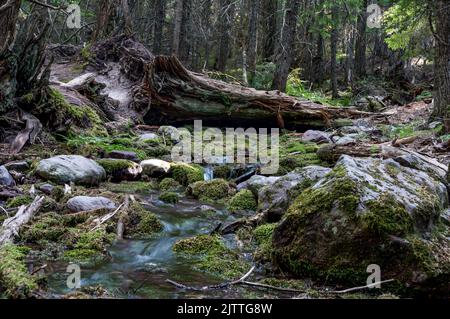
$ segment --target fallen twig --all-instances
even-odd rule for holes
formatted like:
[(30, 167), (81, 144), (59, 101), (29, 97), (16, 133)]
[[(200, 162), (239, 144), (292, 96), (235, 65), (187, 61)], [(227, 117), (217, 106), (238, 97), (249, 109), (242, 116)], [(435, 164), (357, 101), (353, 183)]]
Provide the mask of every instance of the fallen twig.
[(6, 215), (8, 219), (10, 217), (8, 211), (0, 205), (0, 208)]
[(335, 291), (329, 291), (325, 293), (334, 294), (343, 294), (351, 292), (365, 289), (375, 287), (379, 285), (391, 282), (395, 281), (393, 280), (395, 279), (391, 279), (383, 281), (382, 281), (371, 284), (364, 286), (350, 288), (345, 290)]
[(96, 223), (96, 226), (91, 229), (90, 231), (94, 231), (98, 229), (100, 226), (113, 217), (126, 205), (128, 205), (128, 196), (125, 201), (114, 211), (103, 216), (94, 220), (94, 223)]
[(242, 285), (251, 286), (253, 287), (262, 288), (286, 292), (299, 293), (303, 293), (306, 291), (297, 289), (278, 287), (274, 286), (260, 283), (254, 282), (243, 281), (239, 283)]
[(224, 283), (216, 285), (208, 286), (200, 287), (202, 288), (196, 287), (188, 286), (174, 281), (169, 279), (165, 281), (169, 283), (180, 289), (198, 291), (214, 290), (227, 288), (233, 285), (241, 284), (243, 282), (250, 276), (255, 269), (254, 265), (245, 275), (238, 279), (234, 281)]
[(30, 274), (33, 275), (44, 269), (49, 265), (45, 264), (36, 269)]

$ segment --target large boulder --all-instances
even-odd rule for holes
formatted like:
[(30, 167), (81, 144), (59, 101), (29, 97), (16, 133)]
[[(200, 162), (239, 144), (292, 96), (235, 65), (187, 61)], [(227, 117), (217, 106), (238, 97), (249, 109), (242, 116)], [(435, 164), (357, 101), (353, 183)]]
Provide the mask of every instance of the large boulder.
[(168, 162), (162, 160), (156, 159), (149, 159), (151, 160), (146, 160), (141, 162), (140, 165), (143, 169), (143, 173), (151, 177), (157, 177), (162, 176), (168, 174), (171, 168), (171, 164)]
[(59, 184), (67, 184), (71, 182), (76, 184), (91, 185), (96, 185), (106, 178), (106, 173), (102, 166), (101, 166), (94, 161), (78, 155), (63, 155), (41, 160), (36, 167), (36, 174), (43, 178)]
[(80, 196), (71, 198), (67, 203), (66, 206), (68, 210), (74, 213), (84, 211), (90, 211), (97, 210), (101, 209), (112, 210), (116, 209), (116, 204), (108, 198), (104, 197), (96, 197)]
[(298, 169), (276, 180), (274, 184), (266, 186), (260, 189), (258, 193), (258, 206), (259, 210), (265, 212), (267, 215), (269, 222), (275, 222), (279, 221), (285, 212), (302, 191), (313, 185), (331, 171), (331, 169), (318, 166), (310, 166)]
[(426, 172), (413, 168), (403, 166), (391, 159), (385, 160), (370, 158), (355, 159), (348, 156), (342, 156), (333, 171), (298, 196), (273, 234), (273, 256), (279, 266), (285, 271), (298, 276), (309, 276), (352, 285), (365, 285), (368, 275), (366, 271), (369, 265), (376, 264), (380, 266), (384, 279), (397, 279), (396, 288), (414, 287), (409, 292), (425, 289), (437, 294), (450, 294), (450, 244), (449, 229), (441, 222), (440, 215), (448, 205), (448, 195), (446, 187), (438, 178)]
[(143, 170), (141, 166), (133, 161), (120, 159), (115, 159), (109, 158), (111, 159), (101, 159), (96, 162), (102, 166), (105, 170), (108, 177), (114, 182), (127, 181), (131, 181), (135, 180), (139, 178)]
[(6, 166), (0, 166), (0, 185), (7, 186), (14, 186), (16, 185), (15, 181), (9, 172), (5, 167)]
[(258, 193), (261, 188), (268, 186), (273, 185), (280, 177), (271, 176), (269, 177), (258, 175), (254, 175), (248, 180), (244, 182), (237, 185), (237, 190), (240, 191), (246, 189), (250, 190), (256, 196), (258, 196)]

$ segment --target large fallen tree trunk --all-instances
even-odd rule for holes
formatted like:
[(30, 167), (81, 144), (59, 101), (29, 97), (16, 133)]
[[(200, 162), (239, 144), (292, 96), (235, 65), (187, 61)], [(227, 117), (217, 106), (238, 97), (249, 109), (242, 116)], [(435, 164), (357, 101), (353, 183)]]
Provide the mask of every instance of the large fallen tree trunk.
[(172, 122), (188, 122), (197, 119), (224, 124), (229, 122), (233, 125), (248, 124), (252, 126), (262, 125), (271, 127), (292, 128), (303, 126), (313, 127), (329, 127), (343, 119), (353, 119), (374, 114), (357, 111), (356, 109), (327, 107), (304, 99), (292, 97), (277, 91), (263, 91), (231, 84), (209, 78), (203, 75), (188, 71), (175, 56), (158, 56), (148, 63), (143, 85), (143, 90), (151, 96), (151, 107), (147, 117), (148, 121), (160, 122), (165, 120)]

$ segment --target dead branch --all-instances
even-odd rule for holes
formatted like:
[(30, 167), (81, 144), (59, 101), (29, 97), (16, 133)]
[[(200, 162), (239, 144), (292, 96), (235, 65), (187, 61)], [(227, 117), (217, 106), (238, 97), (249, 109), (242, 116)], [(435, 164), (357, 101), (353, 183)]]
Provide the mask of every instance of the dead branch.
[(124, 202), (115, 210), (114, 211), (103, 216), (94, 220), (93, 223), (95, 223), (97, 225), (90, 230), (90, 231), (94, 231), (96, 230), (103, 224), (109, 220), (113, 217), (124, 207), (128, 207), (129, 198), (127, 196)]
[(21, 227), (30, 221), (34, 214), (39, 210), (43, 203), (45, 196), (40, 197), (36, 197), (30, 205), (26, 206), (21, 206), (15, 216), (12, 217), (5, 220), (0, 230), (0, 246), (8, 242), (12, 242), (16, 236), (18, 236)]
[(180, 289), (196, 291), (216, 290), (220, 289), (224, 289), (234, 285), (240, 284), (246, 280), (252, 273), (255, 269), (254, 265), (245, 275), (238, 279), (234, 281), (224, 283), (216, 285), (201, 287), (201, 288), (189, 286), (179, 283), (169, 279), (165, 280), (170, 284), (171, 284)]
[(294, 289), (290, 288), (286, 288), (278, 287), (270, 285), (254, 282), (243, 281), (239, 284), (243, 285), (260, 288), (262, 288), (280, 291), (284, 292), (299, 293), (303, 293), (306, 291), (302, 290)]
[(378, 282), (364, 286), (356, 287), (351, 288), (339, 291), (329, 291), (325, 293), (334, 294), (343, 294), (356, 291), (370, 288), (375, 287), (379, 285), (391, 282), (395, 281), (393, 280), (395, 279), (391, 279), (379, 282)]
[(39, 120), (34, 116), (29, 113), (25, 112), (21, 112), (21, 119), (26, 122), (26, 128), (20, 131), (11, 144), (10, 149), (11, 154), (17, 154), (21, 151), (24, 146), (28, 141), (33, 145), (37, 136), (41, 131), (43, 126)]

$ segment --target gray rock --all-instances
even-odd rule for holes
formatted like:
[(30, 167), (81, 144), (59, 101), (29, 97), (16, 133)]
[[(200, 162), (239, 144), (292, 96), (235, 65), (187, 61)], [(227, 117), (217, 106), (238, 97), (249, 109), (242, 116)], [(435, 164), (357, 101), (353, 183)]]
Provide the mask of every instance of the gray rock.
[(261, 188), (258, 193), (258, 209), (261, 211), (266, 212), (270, 222), (275, 222), (279, 221), (285, 212), (302, 191), (313, 185), (331, 171), (331, 169), (318, 166), (308, 166), (294, 171), (280, 178), (274, 183), (271, 185)]
[(0, 166), (0, 185), (9, 186), (14, 186), (16, 185), (15, 181), (5, 166)]
[(139, 139), (140, 141), (147, 142), (153, 141), (154, 142), (159, 142), (159, 136), (157, 134), (153, 133), (146, 133), (141, 135), (140, 134)]
[(25, 161), (18, 161), (14, 162), (10, 162), (5, 164), (4, 166), (9, 170), (14, 170), (19, 172), (23, 172), (28, 170), (30, 168), (29, 164)]
[(441, 218), (442, 222), (448, 226), (450, 226), (450, 208), (448, 209), (442, 213)]
[(322, 131), (312, 130), (308, 130), (303, 134), (302, 139), (303, 142), (308, 142), (320, 144), (323, 143), (331, 143), (331, 141), (328, 134)]
[(77, 196), (72, 198), (68, 201), (66, 205), (67, 209), (74, 213), (84, 211), (90, 211), (102, 209), (113, 210), (117, 208), (116, 204), (108, 198), (102, 197)]
[(158, 134), (162, 135), (164, 138), (170, 140), (172, 143), (176, 144), (180, 142), (181, 140), (181, 134), (178, 129), (172, 126), (161, 126), (158, 130)]
[(428, 128), (432, 130), (437, 128), (438, 127), (444, 123), (437, 121), (433, 122), (428, 125)]
[(139, 161), (139, 160), (136, 153), (134, 152), (126, 151), (122, 151), (116, 150), (109, 153), (109, 155), (110, 158), (118, 159), (122, 159), (134, 161), (136, 162)]
[(437, 176), (417, 169), (404, 166), (392, 159), (354, 158), (344, 155), (338, 162), (332, 172), (321, 179), (313, 186), (301, 194), (290, 207), (285, 217), (275, 230), (273, 236), (273, 251), (277, 263), (283, 270), (296, 275), (305, 275), (305, 269), (312, 269), (329, 280), (339, 281), (343, 278), (335, 275), (350, 271), (354, 274), (364, 274), (369, 263), (376, 263), (382, 268), (384, 278), (394, 278), (407, 285), (423, 289), (430, 287), (435, 291), (450, 293), (450, 287), (447, 279), (450, 275), (450, 260), (446, 257), (450, 249), (450, 239), (447, 234), (448, 228), (439, 223), (442, 213), (448, 208), (448, 195), (446, 187)]
[(141, 162), (140, 164), (143, 170), (143, 173), (151, 177), (157, 177), (165, 175), (169, 173), (171, 167), (170, 163), (162, 160), (156, 159), (149, 159), (151, 160), (146, 160)]
[(48, 195), (50, 195), (52, 192), (54, 188), (54, 186), (50, 184), (44, 184), (39, 186), (39, 190)]
[(358, 134), (351, 134), (347, 135), (340, 137), (335, 140), (335, 144), (340, 145), (347, 145), (351, 144), (356, 143), (356, 142), (358, 138)]
[(264, 187), (269, 185), (273, 185), (280, 177), (275, 177), (273, 176), (269, 177), (258, 175), (254, 175), (248, 180), (244, 182), (237, 185), (237, 191), (240, 191), (244, 189), (249, 189), (256, 196), (258, 196), (258, 193), (260, 189)]
[(36, 170), (36, 174), (43, 178), (59, 184), (68, 184), (72, 182), (76, 184), (91, 185), (96, 185), (106, 178), (106, 173), (104, 169), (94, 161), (78, 155), (62, 155), (43, 160), (38, 163)]

